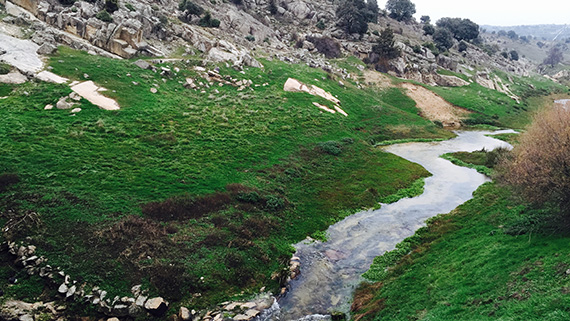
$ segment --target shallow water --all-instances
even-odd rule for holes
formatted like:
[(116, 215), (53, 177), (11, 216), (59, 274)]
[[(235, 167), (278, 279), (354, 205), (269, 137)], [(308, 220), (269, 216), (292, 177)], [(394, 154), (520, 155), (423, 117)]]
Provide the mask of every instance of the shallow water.
[[(506, 142), (484, 136), (493, 133), (488, 131), (457, 131), (458, 137), (448, 141), (428, 143), (410, 143), (387, 146), (385, 150), (421, 165), (434, 175), (425, 180), (425, 192), (420, 196), (401, 200), (393, 204), (383, 205), (381, 209), (359, 212), (328, 228), (328, 242), (302, 242), (295, 245), (297, 251), (296, 256), (301, 258), (301, 275), (290, 283), (290, 292), (279, 301), (280, 309), (269, 319), (280, 320), (323, 320), (326, 314), (335, 311), (348, 312), (353, 292), (358, 283), (362, 280), (361, 276), (369, 267), (375, 257), (393, 249), (397, 243), (410, 236), (419, 228), (423, 226), (426, 219), (441, 213), (447, 213), (471, 198), (476, 188), (490, 179), (472, 169), (456, 166), (438, 156), (442, 154), (459, 151), (473, 151), (485, 148), (489, 150), (499, 147), (511, 147)], [(496, 133), (505, 133), (514, 131), (497, 131)]]

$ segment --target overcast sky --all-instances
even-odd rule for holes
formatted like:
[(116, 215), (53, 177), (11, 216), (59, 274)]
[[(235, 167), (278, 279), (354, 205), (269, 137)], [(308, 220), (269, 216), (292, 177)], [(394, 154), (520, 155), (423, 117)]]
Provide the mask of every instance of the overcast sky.
[[(510, 26), (519, 25), (550, 24), (570, 24), (570, 0), (520, 0), (518, 1), (512, 0), (412, 0), (412, 1), (416, 6), (416, 15), (417, 21), (421, 15), (429, 15), (433, 22), (442, 17), (452, 17), (467, 18), (480, 25)], [(380, 8), (385, 9), (386, 0), (378, 0), (378, 4)]]

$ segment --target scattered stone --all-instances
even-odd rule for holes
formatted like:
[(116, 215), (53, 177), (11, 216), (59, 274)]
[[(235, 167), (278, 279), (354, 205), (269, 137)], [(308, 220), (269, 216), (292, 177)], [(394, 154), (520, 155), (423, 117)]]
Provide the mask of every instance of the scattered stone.
[(37, 54), (44, 55), (50, 55), (57, 51), (57, 47), (54, 45), (50, 43), (44, 43), (36, 50)]
[(146, 301), (148, 297), (143, 295), (140, 295), (136, 298), (135, 303), (136, 305), (142, 307), (144, 306)]
[(26, 82), (27, 81), (27, 77), (23, 75), (19, 72), (18, 71), (14, 71), (4, 75), (0, 75), (0, 83), (13, 84), (21, 84)]
[(44, 108), (44, 110), (50, 110), (54, 108), (55, 107), (51, 104), (47, 104)]
[(68, 288), (66, 284), (61, 284), (58, 289), (58, 292), (62, 294), (63, 294), (67, 293), (69, 289)]
[(54, 83), (61, 84), (65, 83), (69, 81), (69, 79), (62, 77), (59, 76), (49, 71), (44, 70), (39, 73), (35, 76), (38, 79), (42, 81)]
[(74, 295), (76, 291), (76, 286), (74, 285), (70, 287), (66, 293), (66, 298), (68, 298)]
[(168, 308), (168, 302), (166, 301), (161, 297), (157, 297), (148, 300), (145, 302), (144, 307), (149, 313), (155, 316), (161, 316), (165, 313)]
[(116, 110), (120, 109), (120, 107), (115, 100), (104, 96), (98, 93), (102, 91), (106, 91), (106, 89), (95, 85), (93, 81), (87, 81), (80, 83), (76, 84), (72, 84), (71, 88), (73, 91), (93, 104), (103, 109), (108, 110)]
[(255, 309), (250, 309), (246, 311), (246, 315), (251, 318), (253, 318), (260, 314), (260, 311), (259, 311)]
[(244, 304), (242, 304), (239, 306), (243, 309), (251, 309), (257, 306), (256, 305), (254, 302), (248, 302)]
[(113, 318), (108, 318), (107, 321), (121, 321), (116, 317), (111, 317)]
[(239, 314), (233, 317), (233, 319), (235, 321), (246, 321), (250, 320), (250, 317), (246, 315), (242, 314)]
[(181, 320), (186, 321), (191, 319), (191, 315), (189, 309), (185, 307), (180, 307), (180, 309), (178, 315), (178, 316)]
[(150, 92), (154, 94), (155, 93), (157, 93), (157, 89), (155, 87), (151, 87), (150, 90)]
[(339, 100), (331, 94), (325, 91), (319, 87), (312, 85), (309, 87), (301, 82), (297, 80), (289, 77), (284, 85), (284, 91), (289, 92), (304, 92), (308, 93), (312, 95), (319, 96), (332, 102), (335, 104), (340, 104)]
[(83, 109), (79, 108), (75, 108), (71, 110), (71, 113), (77, 113), (81, 111)]
[(85, 79), (89, 79), (89, 75), (85, 73), (84, 72), (83, 76)]
[(140, 68), (143, 69), (151, 69), (152, 66), (147, 61), (140, 59), (134, 62), (134, 64)]

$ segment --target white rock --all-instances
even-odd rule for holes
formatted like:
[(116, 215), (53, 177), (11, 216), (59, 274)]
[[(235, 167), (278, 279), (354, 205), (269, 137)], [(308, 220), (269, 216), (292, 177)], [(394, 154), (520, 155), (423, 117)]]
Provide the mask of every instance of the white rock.
[(81, 111), (83, 109), (79, 108), (75, 108), (71, 110), (71, 113), (77, 113)]
[(59, 293), (63, 294), (67, 293), (68, 289), (67, 285), (64, 283), (59, 286), (58, 291)]
[(191, 319), (191, 315), (189, 309), (185, 307), (180, 307), (180, 309), (178, 315), (181, 320), (186, 321)]
[(157, 89), (153, 87), (151, 89), (150, 87), (150, 92), (153, 93), (157, 93)]

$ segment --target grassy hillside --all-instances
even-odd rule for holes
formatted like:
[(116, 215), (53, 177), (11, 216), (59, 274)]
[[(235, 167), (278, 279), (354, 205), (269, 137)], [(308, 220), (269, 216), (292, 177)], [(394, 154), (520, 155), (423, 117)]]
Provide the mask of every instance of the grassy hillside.
[[(0, 173), (17, 175), (20, 181), (0, 191), (1, 223), (30, 216), (32, 221), (23, 220), (13, 228), (7, 238), (37, 245), (39, 253), (48, 257), (50, 265), (61, 267), (74, 278), (98, 285), (110, 292), (110, 296), (125, 294), (132, 284), (141, 283), (153, 293), (187, 306), (200, 307), (226, 300), (230, 295), (244, 291), (246, 295), (266, 285), (275, 292), (285, 275), (280, 273), (292, 253), (291, 244), (325, 228), (355, 210), (377, 206), (377, 201), (429, 174), (420, 166), (373, 148), (373, 144), (387, 140), (406, 138), (450, 138), (453, 134), (418, 116), (413, 102), (399, 90), (359, 89), (348, 80), (342, 87), (334, 75), (304, 66), (266, 60), (264, 69), (247, 68), (243, 73), (221, 66), (221, 75), (253, 80), (252, 88), (241, 91), (232, 86), (213, 84), (196, 91), (184, 88), (185, 77), (192, 77), (198, 83), (207, 83), (193, 69), (193, 61), (169, 63), (164, 66), (181, 68), (179, 73), (167, 76), (141, 69), (126, 60), (111, 60), (62, 48), (50, 61), (54, 73), (76, 80), (90, 79), (107, 88), (106, 95), (116, 98), (122, 108), (117, 111), (102, 111), (84, 100), (80, 101), (81, 112), (73, 115), (67, 110), (44, 110), (45, 104), (55, 104), (60, 97), (71, 93), (67, 86), (33, 82), (13, 87), (1, 87), (9, 98), (2, 100), (0, 138)], [(325, 100), (302, 93), (289, 93), (281, 90), (288, 76), (319, 86), (337, 96), (349, 117), (319, 111), (311, 102), (332, 106)], [(46, 297), (50, 292), (21, 290), (42, 288), (39, 280), (5, 266), (0, 273), (21, 278), (18, 286), (1, 285), (9, 294), (33, 300)]]
[[(392, 251), (377, 259), (365, 276), (376, 283), (365, 283), (356, 293), (353, 306), (353, 320), (567, 320), (570, 316), (568, 308), (570, 281), (567, 276), (570, 265), (570, 254), (567, 234), (556, 229), (556, 213), (548, 209), (533, 208), (523, 203), (506, 189), (493, 183), (487, 183), (479, 188), (472, 199), (449, 214), (435, 217), (423, 228), (397, 246), (398, 250)], [(482, 164), (481, 153), (477, 152), (472, 155), (459, 154), (453, 155), (463, 161), (473, 161), (478, 165)]]

